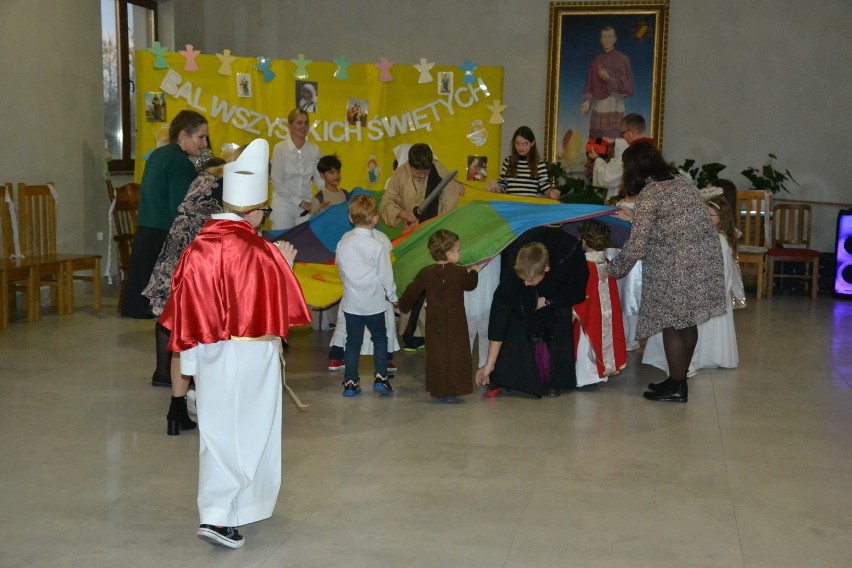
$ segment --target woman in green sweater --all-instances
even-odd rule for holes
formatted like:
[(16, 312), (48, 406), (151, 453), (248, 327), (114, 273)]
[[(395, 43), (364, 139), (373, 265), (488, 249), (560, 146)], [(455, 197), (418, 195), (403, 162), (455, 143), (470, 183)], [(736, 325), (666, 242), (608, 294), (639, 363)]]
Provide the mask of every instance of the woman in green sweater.
[[(169, 144), (154, 150), (147, 160), (142, 178), (139, 211), (127, 278), (127, 286), (122, 316), (144, 319), (153, 317), (148, 299), (140, 293), (147, 286), (160, 251), (177, 214), (177, 210), (197, 174), (191, 158), (197, 158), (208, 145), (208, 130), (207, 119), (196, 111), (183, 110), (172, 120), (169, 131)], [(155, 386), (170, 386), (170, 360), (166, 346), (168, 335), (161, 333), (158, 327), (156, 335), (157, 343), (157, 368), (151, 381)]]

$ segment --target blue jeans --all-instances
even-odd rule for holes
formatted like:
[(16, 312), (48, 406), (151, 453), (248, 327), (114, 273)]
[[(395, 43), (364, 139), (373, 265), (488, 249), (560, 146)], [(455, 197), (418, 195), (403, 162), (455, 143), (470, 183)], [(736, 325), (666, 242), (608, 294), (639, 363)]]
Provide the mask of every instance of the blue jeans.
[[(332, 360), (344, 361), (345, 357), (345, 352), (344, 347), (340, 346), (332, 345), (329, 352), (329, 359)], [(389, 362), (393, 361), (393, 353), (389, 351), (387, 354), (387, 361)]]
[(345, 369), (344, 374), (344, 380), (359, 381), (358, 368), (361, 347), (363, 340), (365, 326), (370, 331), (373, 344), (375, 373), (386, 378), (387, 370), (387, 333), (384, 318), (384, 312), (371, 315), (358, 315), (345, 312), (346, 328), (347, 334), (344, 358)]

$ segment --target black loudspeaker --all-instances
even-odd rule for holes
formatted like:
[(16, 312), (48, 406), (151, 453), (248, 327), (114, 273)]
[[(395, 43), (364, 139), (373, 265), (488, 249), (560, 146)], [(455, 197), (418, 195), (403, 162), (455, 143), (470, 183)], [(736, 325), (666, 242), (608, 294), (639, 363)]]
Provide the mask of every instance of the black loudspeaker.
[(837, 297), (852, 297), (852, 209), (843, 209), (838, 214), (836, 241), (836, 266), (834, 286), (834, 292)]

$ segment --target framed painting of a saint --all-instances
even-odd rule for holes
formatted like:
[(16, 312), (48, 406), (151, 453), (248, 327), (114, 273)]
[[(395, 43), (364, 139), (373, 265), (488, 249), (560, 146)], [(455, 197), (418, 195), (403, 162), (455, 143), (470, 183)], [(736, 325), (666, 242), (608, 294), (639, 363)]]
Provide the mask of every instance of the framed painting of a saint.
[(669, 0), (645, 0), (647, 1), (550, 3), (549, 60), (545, 133), (545, 160), (559, 162), (567, 172), (581, 172), (587, 162), (585, 147), (590, 140), (620, 138), (621, 123), (625, 115), (635, 113), (642, 116), (646, 123), (646, 136), (655, 139), (662, 148), (664, 93)]

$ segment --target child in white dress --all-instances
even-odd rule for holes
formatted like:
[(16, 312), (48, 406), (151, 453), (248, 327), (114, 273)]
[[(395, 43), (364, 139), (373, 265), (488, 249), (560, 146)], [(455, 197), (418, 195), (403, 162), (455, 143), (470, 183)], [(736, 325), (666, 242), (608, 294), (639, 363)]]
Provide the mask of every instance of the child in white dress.
[(579, 231), (589, 273), (586, 289), (586, 300), (573, 306), (575, 351), (576, 357), (575, 369), (577, 390), (595, 390), (600, 382), (606, 382), (608, 377), (619, 373), (627, 365), (627, 359), (621, 313), (621, 308), (616, 279), (609, 275), (605, 251), (610, 243), (610, 231), (606, 224), (598, 220), (589, 220), (582, 223)]
[[(705, 201), (709, 214), (719, 233), (724, 265), (724, 275), (728, 305), (726, 313), (708, 320), (698, 326), (698, 340), (687, 376), (694, 376), (700, 368), (736, 368), (739, 362), (733, 314), (733, 308), (744, 306), (744, 291), (740, 273), (736, 265), (736, 232), (732, 210), (720, 191), (716, 192), (709, 188), (711, 197)], [(663, 350), (662, 334), (656, 334), (647, 340), (642, 362), (659, 368), (668, 373), (668, 367)]]

